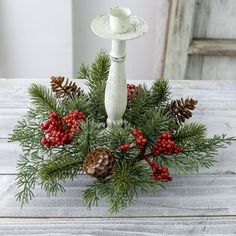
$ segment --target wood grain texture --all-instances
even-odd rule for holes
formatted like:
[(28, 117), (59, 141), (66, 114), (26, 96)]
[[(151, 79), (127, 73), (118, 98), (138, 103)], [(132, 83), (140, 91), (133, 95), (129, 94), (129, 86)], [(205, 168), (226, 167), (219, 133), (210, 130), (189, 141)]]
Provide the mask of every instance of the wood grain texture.
[(235, 22), (236, 18), (236, 2), (233, 0), (195, 0), (195, 16), (193, 28), (193, 37), (194, 41), (190, 44), (188, 62), (185, 79), (198, 80), (200, 79), (205, 80), (216, 80), (227, 79), (236, 80), (236, 62), (235, 53), (236, 26)]
[(157, 236), (176, 235), (180, 236), (199, 235), (214, 235), (219, 236), (228, 235), (228, 236), (236, 234), (236, 217), (224, 217), (220, 218), (216, 217), (203, 217), (181, 218), (177, 217), (175, 218), (170, 217), (166, 218), (153, 218), (149, 219), (145, 218), (139, 218), (135, 219), (131, 218), (110, 218), (98, 219), (94, 218), (86, 219), (11, 219), (3, 219), (0, 223), (0, 236), (19, 235), (27, 236), (29, 235), (40, 236), (42, 235), (47, 236), (51, 235), (58, 236), (82, 235), (83, 236), (108, 236), (112, 235), (129, 236)]
[[(207, 22), (209, 17), (210, 11), (209, 1), (207, 0), (199, 0), (195, 1), (195, 16), (193, 20), (194, 21), (193, 26), (193, 38), (206, 38), (207, 30), (207, 26), (206, 22)], [(203, 56), (197, 55), (189, 55), (188, 58), (188, 62), (186, 72), (185, 79), (189, 79), (194, 80), (192, 79), (198, 80), (202, 79), (201, 76), (202, 76)]]
[(208, 79), (215, 80), (225, 80), (223, 79), (230, 80), (236, 80), (236, 57), (229, 57), (223, 56), (219, 57), (205, 56), (204, 58), (204, 62), (202, 70), (202, 79), (205, 79), (210, 80)]
[(235, 25), (236, 19), (236, 1), (234, 0), (202, 0), (208, 2), (210, 11), (209, 12), (208, 22), (206, 22), (207, 28), (207, 33), (206, 37), (209, 38), (231, 39), (236, 39), (236, 23)]
[[(145, 195), (135, 201), (134, 205), (116, 215), (109, 215), (106, 202), (102, 200), (98, 206), (93, 208), (89, 211), (85, 206), (82, 197), (82, 192), (94, 179), (84, 175), (78, 176), (73, 183), (65, 180), (64, 184), (68, 192), (60, 193), (55, 197), (48, 197), (37, 185), (35, 191), (35, 198), (21, 210), (19, 203), (15, 201), (16, 187), (16, 162), (20, 153), (20, 149), (16, 143), (7, 143), (7, 137), (20, 117), (26, 112), (29, 105), (29, 99), (27, 91), (31, 83), (49, 85), (49, 79), (0, 79), (0, 236), (19, 235), (64, 235), (151, 235), (235, 235), (236, 223), (236, 167), (235, 163), (236, 143), (226, 150), (221, 150), (216, 158), (219, 162), (210, 170), (202, 169), (198, 175), (179, 176), (175, 174), (173, 180), (166, 189), (156, 192), (154, 196)], [(209, 134), (226, 132), (236, 136), (236, 81), (183, 81), (170, 81), (173, 98), (193, 96), (200, 101), (193, 119), (208, 124)], [(83, 89), (87, 89), (82, 81), (77, 81)], [(149, 88), (153, 81), (144, 81)], [(137, 84), (143, 81), (128, 81)]]
[(185, 74), (187, 65), (188, 50), (189, 44), (192, 38), (192, 28), (194, 16), (195, 0), (176, 0), (171, 2), (171, 10), (169, 30), (167, 42), (167, 46), (164, 67), (164, 78), (174, 80), (180, 80), (185, 78)]
[(85, 206), (82, 197), (82, 192), (88, 184), (92, 183), (93, 179), (85, 175), (78, 176), (73, 182), (65, 182), (64, 185), (68, 191), (64, 193), (60, 193), (55, 197), (47, 197), (40, 187), (36, 186), (34, 199), (21, 210), (20, 205), (15, 199), (16, 188), (15, 175), (0, 175), (0, 217), (75, 217), (152, 217), (177, 216), (223, 216), (227, 215), (232, 216), (236, 215), (236, 203), (235, 199), (236, 191), (236, 177), (235, 173), (228, 173), (223, 175), (211, 174), (207, 174), (182, 176), (174, 175), (173, 181), (169, 184), (167, 188), (156, 192), (155, 195), (145, 195), (135, 200), (134, 205), (116, 215), (109, 215), (106, 202), (102, 199), (97, 207), (92, 207), (89, 211)]
[(169, 25), (170, 16), (170, 12), (171, 0), (161, 0), (157, 1), (157, 5), (158, 4), (156, 20), (157, 19), (156, 29), (157, 35), (156, 33), (155, 48), (155, 52), (154, 59), (155, 57), (154, 64), (154, 77), (155, 79), (162, 78), (163, 76), (164, 69), (164, 65), (166, 50)]
[(236, 40), (231, 40), (207, 39), (194, 39), (189, 46), (188, 53), (189, 54), (216, 56), (236, 56)]

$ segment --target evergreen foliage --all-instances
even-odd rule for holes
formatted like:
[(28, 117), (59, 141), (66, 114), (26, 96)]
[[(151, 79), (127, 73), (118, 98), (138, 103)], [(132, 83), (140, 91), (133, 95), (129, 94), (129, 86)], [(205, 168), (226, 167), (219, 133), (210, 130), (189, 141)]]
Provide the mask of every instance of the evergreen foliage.
[[(92, 150), (101, 147), (108, 149), (115, 157), (115, 164), (110, 175), (102, 178), (98, 178), (82, 193), (88, 207), (98, 204), (99, 199), (105, 198), (109, 204), (111, 213), (115, 213), (133, 204), (135, 198), (147, 192), (152, 192), (157, 189), (165, 186), (166, 182), (151, 177), (154, 172), (154, 163), (162, 168), (171, 168), (171, 171), (184, 174), (197, 172), (202, 167), (210, 168), (214, 163), (218, 149), (226, 147), (235, 138), (219, 135), (208, 139), (205, 125), (194, 122), (185, 124), (177, 124), (173, 118), (166, 113), (166, 107), (170, 101), (170, 89), (167, 80), (157, 80), (149, 90), (145, 85), (138, 85), (132, 100), (128, 104), (124, 117), (124, 122), (123, 126), (112, 125), (109, 129), (105, 129), (107, 117), (104, 104), (105, 88), (110, 66), (109, 56), (104, 52), (99, 53), (91, 67), (82, 64), (80, 68), (79, 79), (84, 79), (89, 89), (88, 93), (81, 91), (79, 96), (70, 93), (62, 99), (55, 96), (49, 89), (44, 86), (33, 84), (29, 90), (30, 97), (34, 108), (29, 109), (23, 120), (19, 121), (9, 140), (13, 142), (18, 142), (22, 148), (22, 154), (17, 163), (17, 180), (18, 191), (16, 198), (23, 205), (33, 198), (35, 185), (39, 184), (49, 195), (54, 195), (58, 192), (64, 192), (63, 181), (67, 179), (72, 180), (83, 171), (84, 160)], [(45, 134), (39, 126), (49, 119), (48, 112), (55, 112), (62, 117), (75, 110), (82, 112), (86, 115), (86, 120), (80, 122), (79, 132), (75, 132), (71, 142), (66, 145), (45, 147), (41, 141)], [(153, 149), (157, 142), (159, 136), (164, 133), (172, 138), (171, 143), (179, 145), (181, 152), (174, 152), (170, 155), (154, 154)], [(142, 138), (143, 146), (138, 145), (137, 131)], [(127, 149), (122, 148), (122, 144), (128, 144)]]
[(154, 104), (158, 107), (165, 104), (169, 99), (170, 97), (170, 89), (169, 85), (167, 81), (163, 79), (162, 79), (154, 82), (151, 88), (151, 99), (153, 103)]
[(59, 107), (57, 103), (56, 97), (52, 94), (50, 90), (44, 86), (34, 84), (30, 87), (29, 92), (31, 99), (31, 101), (39, 113), (46, 113), (50, 111), (54, 111), (60, 113)]
[(80, 78), (86, 79), (86, 83), (89, 89), (89, 94), (88, 92), (90, 103), (90, 111), (93, 118), (95, 120), (99, 122), (105, 122), (107, 117), (105, 109), (104, 101), (105, 97), (105, 90), (106, 82), (108, 77), (110, 65), (110, 61), (109, 56), (103, 51), (99, 53), (95, 59), (94, 63), (92, 63), (91, 68), (84, 66), (84, 65), (80, 67), (79, 79)]
[(143, 163), (137, 162), (132, 159), (126, 159), (122, 161), (118, 161), (111, 176), (105, 179), (95, 181), (84, 191), (83, 196), (89, 208), (94, 205), (98, 205), (98, 201), (102, 198), (106, 198), (110, 206), (109, 212), (113, 213), (117, 213), (119, 210), (127, 208), (129, 205), (133, 204), (134, 197), (137, 197), (143, 194), (152, 192), (158, 188), (164, 187), (164, 183), (155, 181), (148, 176), (150, 172)]

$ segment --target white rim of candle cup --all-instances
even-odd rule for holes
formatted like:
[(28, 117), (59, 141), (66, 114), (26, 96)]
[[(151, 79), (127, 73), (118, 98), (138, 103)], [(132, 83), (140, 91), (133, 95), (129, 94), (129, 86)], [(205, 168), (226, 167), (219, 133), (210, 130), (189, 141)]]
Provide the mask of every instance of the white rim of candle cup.
[[(109, 10), (109, 15), (113, 17), (122, 18), (126, 18), (130, 16), (131, 14), (131, 12), (129, 8), (121, 7), (114, 7)], [(123, 14), (123, 15), (120, 14), (124, 13)]]

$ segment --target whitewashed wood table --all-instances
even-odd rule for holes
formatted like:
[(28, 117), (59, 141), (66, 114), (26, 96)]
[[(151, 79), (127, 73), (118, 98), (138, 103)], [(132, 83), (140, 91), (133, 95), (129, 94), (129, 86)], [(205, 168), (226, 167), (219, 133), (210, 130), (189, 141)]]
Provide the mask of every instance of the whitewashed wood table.
[[(0, 235), (87, 235), (186, 235), (236, 235), (236, 146), (234, 142), (228, 149), (221, 150), (216, 158), (219, 162), (212, 169), (202, 169), (198, 175), (182, 176), (175, 175), (173, 180), (166, 189), (157, 192), (155, 197), (145, 196), (137, 200), (134, 205), (116, 215), (108, 215), (106, 203), (102, 201), (98, 207), (94, 207), (89, 211), (84, 205), (81, 194), (86, 185), (92, 181), (88, 176), (79, 176), (74, 183), (68, 182), (67, 186), (68, 192), (49, 198), (37, 187), (34, 200), (28, 205), (21, 209), (19, 204), (15, 200), (14, 196), (16, 192), (15, 176), (16, 172), (16, 163), (20, 150), (16, 144), (7, 142), (7, 137), (20, 117), (25, 113), (29, 102), (27, 90), (31, 83), (49, 84), (49, 80), (41, 79), (0, 79)], [(170, 81), (173, 92), (173, 97), (185, 97), (192, 96), (200, 101), (193, 119), (204, 123), (208, 126), (209, 135), (225, 133), (236, 136), (236, 81)], [(136, 81), (136, 83), (145, 82), (150, 85), (152, 81)]]

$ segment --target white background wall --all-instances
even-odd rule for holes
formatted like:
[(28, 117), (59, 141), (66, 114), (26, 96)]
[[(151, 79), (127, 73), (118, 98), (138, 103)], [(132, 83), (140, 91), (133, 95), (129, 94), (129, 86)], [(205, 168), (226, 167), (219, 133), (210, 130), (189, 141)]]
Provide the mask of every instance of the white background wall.
[(62, 74), (68, 76), (72, 76), (72, 24), (71, 13), (72, 9), (70, 0), (0, 0), (0, 77), (13, 78), (48, 77), (55, 74)]
[(93, 34), (90, 28), (90, 23), (94, 17), (107, 11), (111, 6), (118, 5), (126, 6), (131, 9), (133, 14), (143, 17), (148, 23), (149, 29), (148, 33), (142, 38), (127, 42), (127, 54), (126, 73), (128, 79), (151, 79), (158, 76), (161, 68), (165, 29), (165, 18), (167, 13), (166, 4), (166, 0), (95, 0), (0, 0), (0, 77), (11, 78), (26, 78), (39, 77), (46, 78), (55, 75), (76, 76), (80, 62), (90, 63), (101, 49), (106, 49), (109, 53), (111, 42), (100, 38)]

